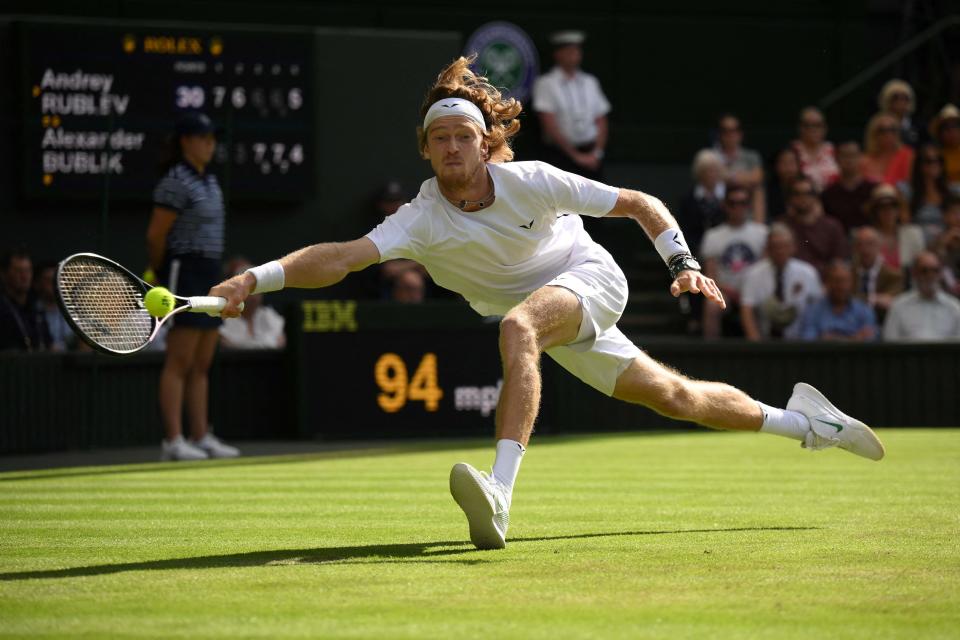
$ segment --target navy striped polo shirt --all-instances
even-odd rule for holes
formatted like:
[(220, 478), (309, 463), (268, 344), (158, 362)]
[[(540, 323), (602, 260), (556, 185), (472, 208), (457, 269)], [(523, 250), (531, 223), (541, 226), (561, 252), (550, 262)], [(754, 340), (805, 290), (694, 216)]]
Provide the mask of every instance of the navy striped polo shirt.
[(159, 182), (153, 194), (154, 205), (173, 210), (178, 214), (167, 237), (167, 255), (193, 254), (220, 260), (224, 251), (224, 239), (225, 211), (222, 192), (215, 176), (208, 172), (202, 175), (186, 162), (179, 162), (170, 169)]

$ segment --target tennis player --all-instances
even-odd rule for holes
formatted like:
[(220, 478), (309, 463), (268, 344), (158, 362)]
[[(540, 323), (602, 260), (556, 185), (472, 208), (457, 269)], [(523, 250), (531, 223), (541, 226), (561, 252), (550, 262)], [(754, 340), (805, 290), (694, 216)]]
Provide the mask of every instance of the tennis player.
[(468, 59), (460, 58), (443, 70), (423, 103), (419, 140), (422, 156), (429, 161), (436, 176), (424, 182), (417, 197), (360, 239), (342, 243), (316, 244), (252, 269), (212, 288), (210, 294), (229, 299), (223, 315), (236, 316), (236, 305), (252, 293), (275, 291), (285, 287), (312, 288), (330, 286), (354, 271), (385, 260), (404, 257), (422, 263), (436, 283), (463, 295), (480, 315), (501, 316), (499, 345), (504, 371), (502, 390), (496, 414), (496, 453), (491, 474), (462, 463), (454, 465), (450, 478), (451, 494), (467, 516), (472, 542), (480, 549), (504, 548), (513, 488), (538, 412), (541, 390), (539, 359), (544, 352), (587, 384), (618, 399), (647, 406), (660, 414), (718, 429), (760, 431), (798, 440), (810, 450), (835, 446), (877, 461), (884, 456), (884, 447), (869, 427), (839, 411), (815, 388), (799, 382), (785, 409), (766, 406), (727, 384), (689, 379), (649, 357), (627, 339), (616, 325), (626, 305), (628, 290), (624, 275), (609, 253), (586, 234), (580, 216), (632, 218), (639, 223), (664, 259), (672, 277), (671, 294), (703, 294), (712, 304), (726, 305), (716, 284), (700, 272), (673, 217), (660, 200), (641, 192), (607, 186), (538, 162), (513, 162), (509, 140), (519, 130), (520, 103), (503, 99), (496, 89), (470, 71)]

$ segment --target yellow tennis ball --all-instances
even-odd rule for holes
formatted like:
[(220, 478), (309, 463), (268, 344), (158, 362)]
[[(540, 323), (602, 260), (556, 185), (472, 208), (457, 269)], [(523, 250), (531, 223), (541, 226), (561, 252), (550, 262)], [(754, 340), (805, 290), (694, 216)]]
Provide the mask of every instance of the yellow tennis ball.
[(175, 305), (175, 299), (169, 290), (164, 287), (154, 287), (147, 292), (144, 298), (144, 304), (148, 312), (155, 317), (162, 318), (172, 311)]

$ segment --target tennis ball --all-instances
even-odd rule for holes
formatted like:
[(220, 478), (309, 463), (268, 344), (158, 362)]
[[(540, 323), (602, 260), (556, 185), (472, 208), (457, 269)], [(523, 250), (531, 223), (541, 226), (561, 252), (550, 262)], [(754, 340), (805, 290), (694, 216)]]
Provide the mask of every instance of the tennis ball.
[(175, 301), (173, 296), (169, 290), (164, 287), (154, 287), (147, 292), (144, 298), (144, 304), (148, 312), (155, 317), (162, 318), (172, 311), (175, 305)]

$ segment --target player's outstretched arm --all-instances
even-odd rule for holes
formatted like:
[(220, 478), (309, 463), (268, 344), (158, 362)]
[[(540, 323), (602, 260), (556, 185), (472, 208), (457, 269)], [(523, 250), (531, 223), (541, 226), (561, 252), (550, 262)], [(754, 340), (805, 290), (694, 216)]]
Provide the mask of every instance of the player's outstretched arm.
[(679, 230), (679, 225), (664, 203), (657, 198), (643, 192), (626, 189), (620, 189), (617, 201), (607, 217), (627, 217), (636, 220), (656, 247), (674, 274), (674, 279), (670, 288), (671, 294), (676, 297), (685, 292), (698, 293), (725, 308), (726, 304), (717, 284), (698, 270), (675, 270), (672, 262), (673, 256), (686, 256), (692, 258)]
[(361, 270), (379, 261), (379, 251), (371, 240), (364, 237), (353, 241), (338, 243), (322, 243), (309, 246), (289, 254), (278, 261), (265, 264), (231, 278), (213, 287), (208, 295), (225, 297), (228, 302), (221, 315), (225, 317), (238, 317), (237, 306), (251, 294), (278, 290), (282, 288), (320, 288), (332, 285), (342, 280), (348, 273)]
[(625, 217), (637, 220), (652, 242), (664, 231), (671, 228), (679, 228), (677, 221), (662, 201), (655, 197), (642, 192), (626, 189), (620, 189), (618, 198), (612, 210), (608, 213), (606, 217)]
[(279, 261), (284, 270), (285, 277), (284, 286), (288, 288), (321, 288), (335, 284), (343, 279), (349, 273), (361, 270), (379, 261), (380, 255), (376, 245), (369, 239), (364, 237), (353, 241), (338, 243), (325, 243), (309, 246), (287, 255)]

